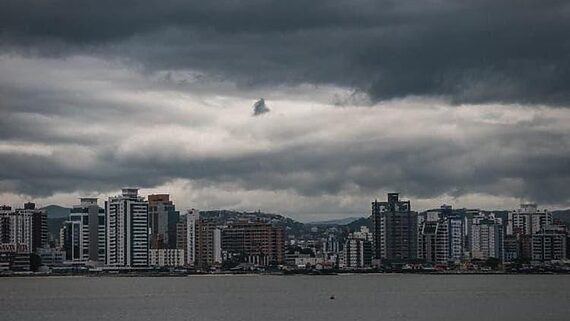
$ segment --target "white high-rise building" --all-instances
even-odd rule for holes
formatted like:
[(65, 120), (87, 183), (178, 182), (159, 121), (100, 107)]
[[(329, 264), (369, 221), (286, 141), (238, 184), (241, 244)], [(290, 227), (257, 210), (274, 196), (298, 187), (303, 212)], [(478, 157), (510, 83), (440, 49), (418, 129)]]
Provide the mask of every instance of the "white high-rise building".
[(0, 244), (9, 244), (24, 252), (34, 252), (39, 248), (47, 246), (48, 237), (47, 226), (47, 214), (45, 210), (41, 209), (36, 209), (34, 203), (29, 202), (24, 204), (24, 208), (13, 210), (8, 206), (0, 206)]
[(533, 203), (527, 203), (525, 204), (521, 204), (520, 209), (518, 209), (509, 213), (509, 221), (507, 227), (507, 234), (511, 235), (515, 234), (532, 235), (539, 232), (543, 228), (552, 224), (552, 214), (547, 210), (539, 210), (537, 204)]
[(143, 197), (138, 195), (138, 189), (134, 188), (122, 188), (122, 195), (110, 197), (106, 203), (106, 209), (107, 217), (106, 224), (107, 234), (106, 243), (107, 247), (106, 258), (106, 265), (118, 267), (145, 267), (149, 265), (149, 235), (148, 212), (148, 203)]
[(14, 210), (8, 206), (2, 206), (0, 209), (0, 243), (5, 244), (10, 244), (25, 250), (27, 252), (31, 251), (32, 247), (32, 215), (26, 212), (22, 213)]
[(478, 215), (472, 219), (470, 238), (471, 258), (485, 260), (491, 258), (496, 258), (502, 260), (504, 259), (503, 254), (503, 233), (502, 220), (499, 218), (495, 218), (493, 214), (489, 215)]
[(372, 249), (372, 235), (367, 227), (362, 226), (359, 231), (354, 232), (349, 235), (344, 245), (342, 268), (361, 268), (370, 267), (372, 263), (373, 250)]
[(448, 234), (449, 242), (449, 260), (458, 263), (463, 257), (465, 248), (464, 243), (464, 221), (461, 217), (457, 216), (452, 216), (447, 218), (449, 230)]
[(198, 210), (194, 209), (189, 209), (186, 215), (186, 243), (187, 241), (186, 252), (187, 250), (186, 257), (187, 265), (194, 266), (196, 262), (196, 225), (200, 215)]

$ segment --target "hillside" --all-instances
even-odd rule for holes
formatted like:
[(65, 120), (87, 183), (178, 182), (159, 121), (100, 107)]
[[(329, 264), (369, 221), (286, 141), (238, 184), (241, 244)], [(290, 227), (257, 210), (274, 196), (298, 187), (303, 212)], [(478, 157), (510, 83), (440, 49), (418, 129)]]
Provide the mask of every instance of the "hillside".
[(42, 208), (46, 210), (49, 219), (50, 218), (68, 218), (70, 213), (71, 208), (68, 208), (56, 205), (50, 205)]

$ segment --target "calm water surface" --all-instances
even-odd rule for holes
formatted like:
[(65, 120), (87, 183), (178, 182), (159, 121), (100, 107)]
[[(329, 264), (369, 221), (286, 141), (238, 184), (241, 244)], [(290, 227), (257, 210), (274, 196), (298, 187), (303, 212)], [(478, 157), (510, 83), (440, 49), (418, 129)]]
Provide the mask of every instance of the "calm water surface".
[(149, 320), (214, 320), (218, 321), (295, 320), (331, 321), (342, 320), (517, 320), (570, 320), (570, 276), (558, 275), (431, 275), (381, 275), (308, 276), (196, 276), (181, 278), (94, 278), (82, 277), (60, 278), (0, 278), (0, 321), (55, 320), (62, 321), (95, 320), (144, 321)]

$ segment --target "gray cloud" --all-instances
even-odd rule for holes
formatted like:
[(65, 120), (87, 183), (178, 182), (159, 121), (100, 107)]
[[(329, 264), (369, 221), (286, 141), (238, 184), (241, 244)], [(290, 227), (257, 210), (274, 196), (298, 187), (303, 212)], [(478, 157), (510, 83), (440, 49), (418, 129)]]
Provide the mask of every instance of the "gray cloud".
[[(382, 190), (398, 190), (412, 197), (435, 199), (443, 195), (455, 197), (478, 194), (530, 199), (549, 204), (568, 204), (570, 200), (565, 187), (570, 183), (570, 133), (568, 129), (569, 114), (566, 109), (484, 105), (452, 106), (442, 101), (410, 100), (394, 100), (372, 107), (339, 108), (332, 105), (308, 108), (305, 101), (285, 100), (280, 92), (266, 92), (275, 104), (285, 104), (280, 110), (255, 119), (243, 113), (243, 105), (251, 95), (215, 98), (219, 92), (204, 97), (202, 87), (153, 87), (157, 77), (99, 60), (75, 58), (63, 63), (56, 59), (40, 60), (4, 57), (0, 62), (0, 72), (10, 75), (9, 79), (0, 79), (0, 87), (10, 88), (2, 92), (0, 160), (0, 185), (5, 192), (46, 197), (58, 192), (93, 191), (105, 192), (126, 185), (150, 188), (180, 179), (189, 180), (196, 188), (213, 188), (228, 184), (247, 191), (277, 191), (314, 199), (346, 197), (357, 200), (375, 196)], [(45, 84), (34, 76), (33, 70), (39, 70), (54, 80)], [(298, 97), (293, 90), (285, 96)]]
[(72, 1), (64, 0), (44, 2), (24, 1), (0, 3), (0, 40), (4, 49), (21, 53), (57, 56), (80, 52), (104, 56), (121, 57), (151, 70), (192, 69), (229, 79), (243, 87), (262, 87), (284, 84), (310, 83), (336, 85), (366, 92), (374, 101), (410, 96), (448, 97), (455, 103), (473, 103), (496, 102), (566, 106), (569, 100), (570, 66), (567, 58), (570, 50), (570, 5), (565, 1), (498, 1), (483, 0), (458, 3), (454, 1), (359, 1), (347, 3), (339, 1), (226, 1), (211, 3), (200, 1)]

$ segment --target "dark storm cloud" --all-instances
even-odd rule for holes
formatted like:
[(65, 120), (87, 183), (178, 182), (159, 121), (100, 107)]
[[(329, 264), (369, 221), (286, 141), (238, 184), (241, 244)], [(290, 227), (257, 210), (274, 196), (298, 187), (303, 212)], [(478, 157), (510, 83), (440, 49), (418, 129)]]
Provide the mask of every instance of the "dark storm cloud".
[(42, 1), (0, 1), (0, 40), (6, 51), (30, 54), (63, 55), (80, 52), (104, 56), (119, 56), (138, 63), (151, 70), (172, 69), (193, 69), (234, 81), (241, 86), (252, 87), (302, 83), (331, 84), (365, 91), (374, 101), (412, 95), (447, 97), (454, 102), (509, 102), (566, 106), (570, 98), (570, 4), (566, 1), (375, 1), (167, 1)]

